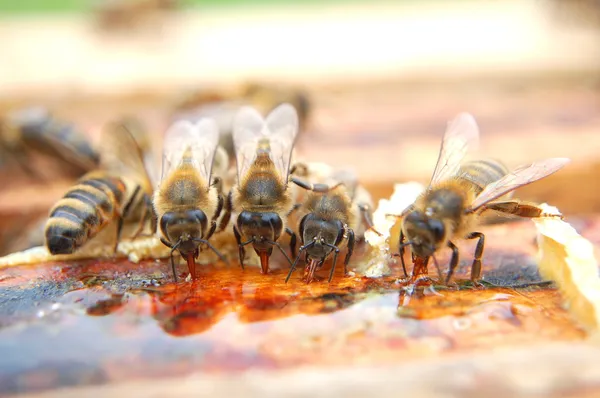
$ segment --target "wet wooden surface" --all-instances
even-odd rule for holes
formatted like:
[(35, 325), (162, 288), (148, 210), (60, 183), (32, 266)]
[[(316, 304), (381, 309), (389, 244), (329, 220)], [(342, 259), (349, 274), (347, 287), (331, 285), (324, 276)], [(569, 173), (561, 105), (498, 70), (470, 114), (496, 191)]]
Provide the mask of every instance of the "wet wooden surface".
[[(449, 288), (434, 285), (435, 292), (425, 289), (423, 294), (407, 295), (396, 282), (401, 273), (396, 265), (393, 275), (376, 279), (345, 277), (338, 271), (332, 284), (321, 281), (308, 285), (301, 283), (299, 271), (285, 284), (286, 269), (277, 269), (268, 275), (261, 275), (257, 267), (209, 266), (201, 268), (197, 281), (173, 283), (168, 263), (151, 261), (135, 264), (124, 261), (80, 261), (70, 264), (48, 264), (7, 268), (0, 271), (0, 388), (2, 394), (46, 391), (61, 387), (107, 385), (146, 380), (166, 380), (199, 372), (206, 375), (230, 376), (251, 370), (276, 373), (305, 369), (351, 369), (355, 366), (370, 367), (387, 367), (415, 361), (436, 363), (441, 358), (518, 348), (528, 348), (561, 342), (583, 343), (588, 337), (562, 307), (562, 300), (552, 285), (540, 281), (535, 264), (535, 230), (530, 222), (487, 227), (488, 243), (484, 264), (485, 290), (473, 289), (465, 280), (469, 271), (471, 244), (462, 244), (463, 256), (456, 285)], [(600, 248), (600, 217), (572, 222)], [(438, 258), (443, 265), (448, 259), (446, 253)], [(328, 272), (327, 264), (320, 274), (324, 277)], [(185, 276), (185, 265), (178, 270)]]

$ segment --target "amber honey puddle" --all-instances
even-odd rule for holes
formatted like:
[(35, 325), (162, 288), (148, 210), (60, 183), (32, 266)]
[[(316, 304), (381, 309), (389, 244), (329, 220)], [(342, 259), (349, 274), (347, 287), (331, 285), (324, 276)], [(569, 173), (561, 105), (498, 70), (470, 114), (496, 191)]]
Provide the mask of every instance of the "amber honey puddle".
[(1, 326), (0, 337), (0, 390), (4, 392), (43, 389), (64, 385), (98, 383), (141, 377), (162, 377), (200, 371), (229, 372), (253, 368), (278, 369), (307, 365), (330, 366), (349, 366), (353, 364), (384, 364), (468, 349), (479, 350), (502, 345), (533, 344), (545, 341), (579, 339), (583, 336), (560, 307), (559, 293), (546, 287), (510, 288), (443, 290), (422, 297), (401, 295), (394, 277), (374, 279), (336, 275), (332, 284), (322, 281), (306, 285), (300, 281), (301, 272), (295, 273), (288, 284), (284, 283), (285, 270), (277, 270), (262, 276), (257, 268), (203, 266), (196, 281), (172, 284), (167, 265), (151, 262), (133, 266), (129, 263), (83, 262), (78, 264), (11, 268), (0, 272)]

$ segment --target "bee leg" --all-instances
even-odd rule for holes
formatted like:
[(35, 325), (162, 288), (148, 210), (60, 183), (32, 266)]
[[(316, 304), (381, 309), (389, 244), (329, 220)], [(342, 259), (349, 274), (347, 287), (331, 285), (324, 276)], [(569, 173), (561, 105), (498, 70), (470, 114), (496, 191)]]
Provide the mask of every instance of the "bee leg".
[(449, 240), (448, 245), (448, 247), (452, 250), (452, 254), (449, 267), (448, 272), (445, 283), (448, 285), (451, 278), (457, 265), (458, 265), (459, 257), (459, 251), (457, 247), (451, 242)]
[(291, 177), (291, 181), (300, 187), (307, 190), (320, 193), (326, 193), (342, 185), (342, 182), (336, 184), (330, 187), (329, 185), (320, 183), (314, 184), (309, 183), (305, 181), (299, 179), (295, 177)]
[(481, 271), (481, 260), (483, 253), (485, 241), (485, 234), (478, 232), (473, 232), (467, 236), (467, 239), (478, 239), (476, 246), (474, 255), (474, 259), (471, 270), (471, 280), (474, 286), (480, 286), (478, 280), (480, 279)]
[(128, 217), (132, 209), (136, 199), (140, 191), (141, 187), (138, 185), (135, 189), (129, 200), (124, 207), (122, 212), (119, 216), (117, 220), (117, 226), (116, 239), (114, 247), (114, 254), (118, 253), (117, 252), (118, 244), (120, 240), (122, 232), (124, 220)]
[[(347, 252), (346, 256), (344, 260), (344, 276), (348, 275), (347, 265), (348, 267), (349, 262), (354, 250), (355, 242), (355, 235), (353, 230), (349, 228), (348, 233)], [(337, 253), (336, 251), (336, 255), (337, 257)]]
[[(335, 247), (334, 251), (334, 255), (330, 273), (328, 281), (330, 284), (333, 278), (333, 277), (337, 262), (338, 256), (340, 251), (339, 248)], [(345, 273), (346, 276), (347, 272), (346, 265), (347, 265), (345, 261), (344, 265)]]
[(286, 227), (285, 231), (289, 236), (290, 234), (290, 246), (292, 257), (296, 257), (296, 249), (297, 237), (296, 235), (290, 228)]
[(118, 245), (120, 241), (123, 225), (124, 221), (122, 216), (119, 216), (117, 220), (116, 235), (115, 241), (113, 249), (113, 255), (117, 254)]
[(228, 224), (230, 220), (232, 211), (232, 191), (230, 191), (225, 201), (224, 206), (225, 211), (223, 216), (219, 224), (218, 232), (220, 232), (224, 230)]
[(243, 270), (244, 268), (244, 264), (245, 250), (244, 246), (241, 241), (241, 236), (235, 225), (234, 225), (233, 229), (235, 238), (237, 242), (238, 246), (238, 251), (240, 264), (242, 268)]
[(205, 239), (207, 240), (211, 238), (214, 233), (216, 229), (217, 225), (216, 221), (214, 220), (211, 221), (211, 226), (209, 230)]
[(504, 213), (526, 218), (549, 217), (554, 217), (563, 218), (561, 214), (550, 214), (544, 213), (543, 209), (533, 203), (526, 202), (515, 200), (490, 203), (484, 206), (484, 210), (492, 210)]
[(177, 275), (175, 267), (174, 258), (174, 252), (178, 246), (178, 244), (174, 245), (172, 245), (167, 241), (163, 238), (161, 236), (160, 240), (163, 244), (171, 249), (170, 254), (170, 259), (174, 280), (177, 284), (178, 278), (177, 280)]
[(148, 220), (148, 216), (152, 217), (152, 211), (148, 211), (151, 207), (151, 201), (149, 205), (149, 199), (148, 195), (144, 194), (143, 196), (144, 200), (144, 204), (143, 208), (142, 213), (138, 227), (135, 233), (133, 234), (132, 239), (134, 239), (140, 236), (141, 236), (141, 232), (142, 232), (147, 220)]
[(218, 198), (217, 207), (215, 213), (212, 218), (212, 220), (217, 220), (221, 213), (223, 209), (224, 205), (224, 200), (222, 195), (220, 194), (219, 193)]
[(300, 246), (299, 252), (292, 265), (285, 280), (285, 283), (287, 283), (296, 267), (299, 260), (301, 254), (306, 248), (306, 246), (302, 246), (301, 248)]
[(399, 242), (399, 255), (393, 255), (399, 257), (400, 257), (402, 268), (406, 279), (407, 277), (408, 279), (408, 274), (406, 270), (406, 266), (404, 258), (406, 249), (406, 248), (405, 244), (404, 246), (405, 236), (402, 230), (400, 231)]

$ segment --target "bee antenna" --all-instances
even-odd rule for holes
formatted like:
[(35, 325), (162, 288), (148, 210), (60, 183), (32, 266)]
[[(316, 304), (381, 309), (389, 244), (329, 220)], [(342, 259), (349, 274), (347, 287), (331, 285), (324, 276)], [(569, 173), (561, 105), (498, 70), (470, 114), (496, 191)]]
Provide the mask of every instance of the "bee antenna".
[(409, 241), (405, 242), (400, 245), (399, 244), (399, 249), (404, 248), (404, 247), (413, 245), (415, 243), (412, 241)]
[(265, 240), (265, 242), (272, 245), (277, 247), (285, 257), (290, 265), (292, 265), (292, 261), (282, 248), (280, 244), (278, 242), (267, 240)]
[(289, 280), (293, 272), (294, 271), (299, 260), (302, 252), (315, 245), (316, 242), (314, 240), (309, 243), (305, 245), (300, 247), (298, 253), (294, 262), (291, 267), (285, 280), (286, 284)]
[(209, 240), (198, 238), (194, 239), (191, 239), (195, 242), (203, 243), (207, 245), (219, 258), (222, 261), (228, 265), (229, 265), (229, 263), (227, 259), (215, 248), (207, 241)]

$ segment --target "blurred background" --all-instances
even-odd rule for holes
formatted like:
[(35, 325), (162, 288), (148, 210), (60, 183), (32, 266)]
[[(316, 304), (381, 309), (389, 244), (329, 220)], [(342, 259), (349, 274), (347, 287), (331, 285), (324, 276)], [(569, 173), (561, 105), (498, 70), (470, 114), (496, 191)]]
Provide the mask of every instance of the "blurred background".
[[(554, 203), (569, 216), (586, 215), (600, 211), (597, 189), (600, 167), (600, 0), (586, 0), (436, 0), (373, 1), (313, 0), (122, 0), (100, 1), (72, 0), (0, 0), (0, 165), (0, 255), (27, 247), (40, 239), (40, 221), (69, 185), (95, 162), (94, 156), (78, 159), (85, 148), (48, 150), (70, 137), (81, 137), (92, 149), (98, 146), (99, 131), (106, 122), (124, 117), (136, 118), (147, 131), (156, 154), (165, 129), (176, 117), (196, 118), (210, 113), (220, 119), (224, 129), (238, 105), (250, 102), (265, 112), (282, 100), (294, 102), (303, 116), (303, 130), (296, 145), (303, 158), (354, 168), (376, 199), (392, 194), (393, 183), (415, 180), (426, 183), (434, 167), (446, 122), (461, 110), (471, 112), (481, 125), (483, 154), (501, 159), (511, 167), (549, 156), (573, 157), (573, 163), (556, 175), (521, 190), (517, 197)], [(31, 106), (43, 107), (47, 112), (22, 113)]]

